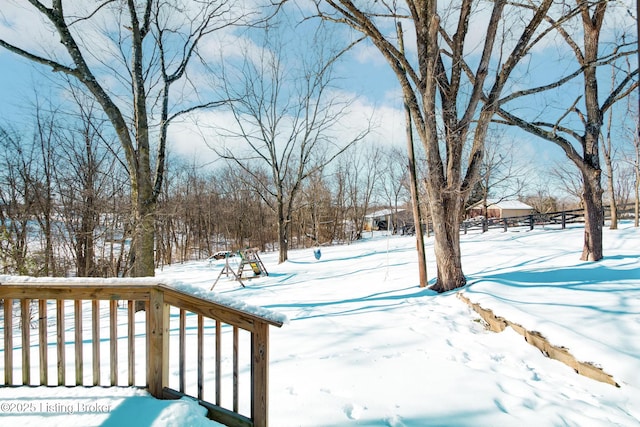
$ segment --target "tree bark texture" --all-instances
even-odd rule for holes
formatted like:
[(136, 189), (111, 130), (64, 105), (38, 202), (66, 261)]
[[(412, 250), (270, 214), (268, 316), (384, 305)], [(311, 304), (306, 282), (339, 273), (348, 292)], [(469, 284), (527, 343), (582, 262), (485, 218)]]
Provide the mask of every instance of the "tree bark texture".
[(285, 209), (283, 201), (278, 201), (277, 212), (278, 210), (278, 222), (277, 229), (278, 227), (279, 253), (279, 257), (278, 262), (283, 263), (288, 260), (288, 243), (289, 227), (290, 221), (286, 218), (285, 213)]
[(438, 199), (429, 198), (430, 207), (434, 226), (434, 249), (437, 262), (436, 264), (437, 272), (437, 282), (430, 288), (438, 292), (444, 292), (464, 286), (467, 282), (462, 269), (460, 242), (460, 236), (459, 215), (451, 215), (451, 212), (460, 212), (461, 200), (459, 197), (449, 197), (445, 196)]
[(593, 168), (583, 173), (584, 189), (582, 197), (584, 205), (584, 212), (585, 225), (584, 240), (582, 254), (580, 259), (584, 261), (597, 261), (603, 258), (603, 251), (602, 247), (603, 239), (604, 212), (602, 198), (603, 192), (600, 181), (601, 170)]

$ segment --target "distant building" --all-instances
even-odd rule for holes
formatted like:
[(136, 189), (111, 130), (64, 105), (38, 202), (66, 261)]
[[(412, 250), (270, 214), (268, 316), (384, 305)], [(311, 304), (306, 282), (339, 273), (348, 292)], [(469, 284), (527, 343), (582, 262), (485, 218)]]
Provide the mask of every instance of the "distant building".
[[(500, 218), (529, 215), (534, 212), (534, 208), (522, 202), (515, 200), (507, 200), (499, 201), (488, 199), (487, 201), (486, 218)], [(467, 209), (467, 217), (472, 218), (485, 215), (484, 201), (480, 201)]]
[[(364, 231), (381, 230), (388, 230), (390, 226), (401, 227), (406, 222), (404, 217), (406, 216), (405, 209), (400, 209), (396, 210), (388, 208), (373, 212), (369, 214), (365, 215)], [(397, 224), (400, 219), (401, 224)]]

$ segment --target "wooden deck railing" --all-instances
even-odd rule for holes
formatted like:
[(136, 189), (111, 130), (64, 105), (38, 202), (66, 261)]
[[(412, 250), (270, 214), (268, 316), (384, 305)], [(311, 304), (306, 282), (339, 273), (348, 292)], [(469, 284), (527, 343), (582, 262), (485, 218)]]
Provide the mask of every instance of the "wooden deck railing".
[[(106, 282), (73, 280), (65, 281), (4, 282), (0, 284), (0, 299), (3, 304), (3, 365), (5, 386), (30, 385), (55, 385), (132, 386), (145, 387), (155, 398), (170, 399), (191, 396), (207, 409), (209, 418), (227, 425), (267, 426), (268, 417), (269, 325), (281, 327), (283, 322), (238, 309), (161, 284), (122, 279)], [(187, 348), (197, 360), (196, 391), (187, 390)], [(101, 372), (101, 353), (107, 352), (101, 341), (108, 341), (109, 359), (109, 374)], [(39, 381), (30, 378), (35, 365), (31, 352), (38, 347)], [(85, 375), (85, 346), (90, 348), (92, 372)], [(101, 337), (101, 321), (108, 316), (109, 337)], [(56, 363), (49, 362), (50, 346), (56, 348)], [(136, 302), (144, 302), (145, 313), (135, 313)], [(214, 389), (213, 398), (204, 395), (211, 381)], [(50, 378), (50, 366), (57, 370), (57, 382)], [(241, 334), (248, 349), (248, 354), (242, 353)], [(223, 373), (222, 365), (231, 363), (231, 372)], [(125, 352), (118, 346), (124, 343), (126, 347), (126, 367), (122, 359)], [(223, 335), (230, 336), (230, 345), (223, 346)], [(14, 370), (22, 373), (21, 381), (14, 380)], [(75, 375), (67, 372), (67, 365), (74, 367)], [(204, 357), (205, 351), (213, 351), (213, 357)], [(20, 361), (14, 361), (15, 352), (20, 352)], [(138, 365), (143, 365), (144, 372), (135, 372)], [(240, 378), (248, 378), (248, 384), (241, 384)], [(37, 329), (37, 340), (30, 332)], [(73, 353), (73, 362), (65, 360)], [(141, 354), (140, 347), (145, 347), (145, 353)], [(170, 361), (170, 354), (178, 357)], [(245, 363), (239, 366), (243, 355)], [(126, 302), (123, 308), (118, 304)]]

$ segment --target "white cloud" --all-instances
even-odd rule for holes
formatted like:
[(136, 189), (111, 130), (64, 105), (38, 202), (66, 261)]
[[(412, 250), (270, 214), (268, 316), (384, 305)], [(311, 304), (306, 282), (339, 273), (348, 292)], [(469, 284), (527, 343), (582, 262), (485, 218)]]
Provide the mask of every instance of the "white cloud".
[(377, 66), (383, 65), (387, 67), (387, 61), (380, 52), (378, 48), (373, 45), (369, 43), (361, 43), (355, 47), (353, 52), (353, 56), (359, 63), (368, 65), (373, 64)]
[(59, 54), (63, 51), (59, 46), (59, 39), (53, 28), (34, 7), (24, 5), (12, 0), (3, 0), (0, 12), (0, 39), (41, 55), (48, 54)]

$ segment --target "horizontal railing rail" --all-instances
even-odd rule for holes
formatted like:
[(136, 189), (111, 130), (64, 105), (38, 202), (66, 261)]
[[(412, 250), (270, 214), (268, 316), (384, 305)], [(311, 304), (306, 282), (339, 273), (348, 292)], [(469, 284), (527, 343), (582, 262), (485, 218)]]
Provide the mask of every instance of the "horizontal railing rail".
[[(53, 385), (134, 386), (146, 388), (156, 398), (169, 399), (191, 396), (207, 409), (209, 418), (227, 425), (267, 426), (268, 422), (268, 392), (269, 326), (283, 326), (278, 316), (264, 316), (162, 284), (123, 279), (106, 281), (71, 279), (64, 281), (45, 281), (34, 279), (26, 282), (19, 279), (0, 283), (0, 298), (2, 306), (4, 386), (51, 385), (49, 368), (55, 366), (58, 378)], [(196, 363), (196, 392), (187, 391), (187, 349), (195, 339)], [(108, 341), (109, 375), (102, 372), (103, 341)], [(38, 348), (39, 381), (32, 380), (31, 373), (37, 363), (32, 357), (32, 348)], [(92, 372), (85, 374), (85, 345), (90, 348)], [(204, 398), (212, 370), (215, 399)], [(49, 362), (51, 346), (55, 346), (56, 364)], [(241, 354), (241, 336), (249, 351), (248, 355)], [(231, 345), (223, 345), (224, 335), (231, 335)], [(144, 314), (136, 311), (137, 303), (144, 303)], [(204, 354), (211, 346), (214, 354), (205, 360)], [(231, 373), (223, 374), (223, 365), (230, 365)], [(242, 376), (248, 377), (248, 385), (239, 384)], [(102, 329), (108, 329), (109, 337), (100, 337)], [(223, 385), (229, 399), (223, 404)], [(21, 372), (21, 380), (14, 379), (14, 371)], [(121, 364), (122, 353), (126, 353), (126, 366)], [(215, 369), (205, 369), (212, 359)], [(68, 365), (73, 367), (74, 374), (67, 374)], [(100, 324), (108, 318), (108, 328)], [(19, 353), (19, 361), (14, 360), (14, 353)], [(139, 349), (143, 345), (146, 351), (141, 355)], [(145, 364), (143, 372), (135, 368)], [(37, 338), (30, 333), (37, 328)], [(126, 381), (118, 375), (125, 372)], [(241, 370), (240, 359), (246, 362)], [(74, 361), (66, 360), (71, 353)], [(125, 351), (119, 346), (125, 341)], [(247, 396), (240, 396), (241, 389)]]

